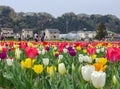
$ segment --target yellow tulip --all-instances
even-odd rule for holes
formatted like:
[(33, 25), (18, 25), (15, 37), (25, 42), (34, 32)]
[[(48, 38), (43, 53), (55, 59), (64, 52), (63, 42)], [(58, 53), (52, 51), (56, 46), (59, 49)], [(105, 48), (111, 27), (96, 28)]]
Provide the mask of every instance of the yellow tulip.
[(102, 43), (100, 43), (95, 46), (99, 47), (102, 47)]
[(95, 55), (95, 54), (90, 57), (94, 60), (95, 59), (97, 55)]
[(107, 46), (108, 47), (112, 47), (112, 44), (109, 43)]
[(35, 73), (40, 74), (43, 70), (43, 65), (37, 64), (39, 65), (33, 65), (35, 66), (31, 69), (33, 69)]
[(47, 67), (47, 73), (50, 74), (51, 77), (54, 77), (54, 72), (56, 71), (56, 67), (54, 66), (49, 66), (51, 67)]
[(19, 47), (19, 45), (13, 45), (13, 46), (15, 49)]
[(32, 68), (32, 64), (33, 65), (35, 60), (33, 59), (27, 58), (26, 60), (21, 62), (21, 65), (26, 68)]
[(58, 50), (57, 52), (53, 52), (53, 55), (58, 54), (59, 54)]
[(33, 47), (33, 44), (30, 42), (28, 42), (28, 45), (29, 47)]
[(97, 62), (100, 63), (102, 63), (104, 66), (107, 62), (107, 59), (105, 58), (98, 58)]
[(90, 44), (88, 44), (89, 47), (94, 47)]
[(87, 50), (85, 49), (84, 48), (83, 53), (87, 53)]
[(76, 47), (77, 50), (81, 50), (81, 47), (79, 46)]

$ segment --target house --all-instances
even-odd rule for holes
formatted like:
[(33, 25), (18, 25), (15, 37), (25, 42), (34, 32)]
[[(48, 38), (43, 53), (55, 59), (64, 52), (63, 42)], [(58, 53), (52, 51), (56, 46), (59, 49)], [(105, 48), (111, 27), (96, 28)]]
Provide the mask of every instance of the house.
[(60, 34), (60, 39), (66, 39), (67, 34)]
[(60, 31), (57, 29), (45, 29), (45, 39), (59, 39), (60, 37)]
[(85, 31), (81, 30), (79, 31), (72, 31), (67, 34), (65, 38), (64, 36), (64, 38), (72, 40), (80, 40), (85, 39), (83, 40), (87, 39), (86, 40), (92, 39), (96, 36), (96, 32), (94, 31)]
[(96, 36), (96, 32), (94, 31), (78, 31), (77, 34), (79, 36), (81, 36), (79, 37), (84, 39), (87, 38), (91, 38), (91, 39), (95, 37)]
[(14, 35), (13, 28), (1, 28), (1, 34), (5, 36), (6, 37), (13, 37)]
[(23, 39), (27, 39), (29, 36), (29, 38), (33, 38), (33, 29), (22, 29), (22, 37)]

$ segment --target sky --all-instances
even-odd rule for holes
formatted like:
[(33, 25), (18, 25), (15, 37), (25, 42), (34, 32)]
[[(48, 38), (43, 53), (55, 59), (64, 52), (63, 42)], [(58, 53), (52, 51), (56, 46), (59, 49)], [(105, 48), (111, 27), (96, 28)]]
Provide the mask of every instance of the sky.
[(105, 15), (110, 14), (115, 15), (120, 18), (120, 0), (0, 0), (0, 5), (10, 6), (12, 8), (17, 12), (45, 12), (49, 13), (55, 17), (61, 16), (63, 14), (69, 12), (74, 12), (75, 14), (79, 14), (84, 13), (89, 15), (94, 14), (98, 14)]

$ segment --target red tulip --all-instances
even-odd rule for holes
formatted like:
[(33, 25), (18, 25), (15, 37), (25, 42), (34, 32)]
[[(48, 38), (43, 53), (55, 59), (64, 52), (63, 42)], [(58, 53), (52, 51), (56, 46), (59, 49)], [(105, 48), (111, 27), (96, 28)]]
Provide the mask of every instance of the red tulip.
[(37, 48), (29, 47), (28, 46), (25, 50), (26, 55), (28, 58), (32, 58), (32, 59), (36, 58), (37, 54), (38, 56), (38, 52)]
[(106, 55), (107, 59), (111, 62), (116, 62), (120, 61), (120, 48), (110, 47), (111, 48), (107, 48), (107, 52)]
[(59, 52), (63, 52), (64, 45), (63, 47), (62, 43), (61, 45), (58, 45), (58, 50)]
[(9, 41), (9, 46), (11, 46), (11, 48), (14, 44), (15, 43), (11, 41), (10, 43)]
[(44, 46), (48, 44), (48, 42), (42, 42), (43, 47)]
[(87, 47), (87, 51), (89, 55), (92, 55), (96, 53), (96, 49), (92, 47)]
[(24, 49), (28, 46), (27, 45), (26, 43), (19, 43), (19, 48)]
[(7, 48), (4, 48), (3, 46), (2, 51), (3, 52), (7, 52)]

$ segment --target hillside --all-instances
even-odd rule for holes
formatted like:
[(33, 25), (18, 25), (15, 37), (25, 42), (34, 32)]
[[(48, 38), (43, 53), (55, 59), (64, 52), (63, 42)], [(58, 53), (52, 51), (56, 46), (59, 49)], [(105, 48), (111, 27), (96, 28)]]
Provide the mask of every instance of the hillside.
[(20, 13), (13, 11), (15, 10), (8, 6), (0, 6), (0, 27), (10, 27), (14, 28), (15, 32), (19, 32), (22, 28), (30, 28), (35, 29), (36, 32), (46, 28), (58, 28), (62, 34), (63, 33), (69, 32), (74, 30), (75, 31), (82, 30), (86, 28), (86, 30), (96, 30), (98, 23), (103, 22), (105, 25), (107, 29), (107, 30), (112, 31), (118, 33), (120, 33), (120, 19), (113, 15), (101, 15), (95, 14), (91, 15), (83, 14), (76, 14), (72, 12), (66, 13), (63, 14), (63, 15), (56, 18), (50, 14), (49, 13), (41, 12), (40, 13), (30, 12), (26, 13), (22, 12), (18, 12)]

